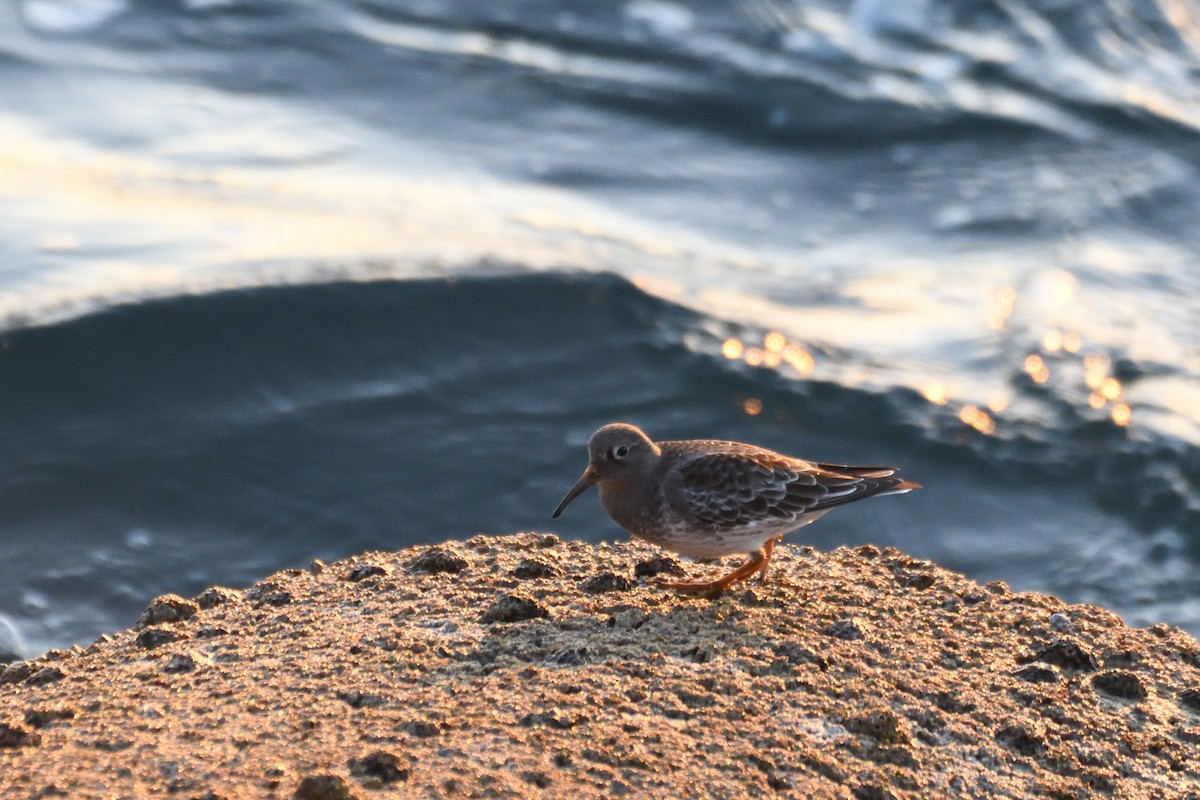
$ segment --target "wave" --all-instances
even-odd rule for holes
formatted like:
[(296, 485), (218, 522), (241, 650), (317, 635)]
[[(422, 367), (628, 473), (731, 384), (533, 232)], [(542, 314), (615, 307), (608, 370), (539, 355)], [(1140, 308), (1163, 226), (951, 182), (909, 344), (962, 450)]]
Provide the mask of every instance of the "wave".
[(867, 0), (850, 4), (794, 3), (783, 0), (743, 0), (731, 9), (697, 8), (656, 0), (633, 0), (611, 8), (530, 11), (518, 17), (504, 10), (470, 4), (451, 4), (431, 14), (370, 4), (347, 13), (341, 22), (349, 32), (369, 43), (456, 59), (484, 60), (537, 74), (568, 91), (582, 92), (627, 108), (774, 140), (821, 137), (884, 138), (930, 135), (976, 121), (988, 123), (999, 134), (1009, 125), (1086, 139), (1113, 125), (1143, 129), (1148, 121), (1195, 132), (1200, 119), (1192, 77), (1200, 51), (1197, 21), (1177, 4), (1105, 2), (1082, 4), (1049, 4), (1016, 2), (929, 2), (897, 4)]
[[(421, 280), (315, 284), (193, 295), (120, 306), (63, 324), (8, 332), (2, 338), (0, 417), (15, 483), (0, 491), (0, 500), (9, 511), (29, 507), (30, 473), (20, 467), (56, 457), (63, 465), (124, 463), (148, 475), (118, 477), (115, 465), (97, 468), (116, 482), (141, 483), (171, 458), (217, 497), (236, 495), (254, 477), (239, 470), (285, 460), (294, 435), (316, 436), (326, 416), (348, 425), (360, 409), (375, 412), (382, 428), (413, 424), (399, 419), (405, 413), (438, 418), (439, 429), (464, 420), (546, 417), (538, 423), (544, 429), (616, 415), (677, 401), (682, 412), (720, 420), (752, 397), (776, 412), (774, 423), (816, 429), (839, 441), (885, 439), (924, 458), (966, 464), (1012, 483), (1052, 488), (1049, 482), (1086, 489), (1097, 501), (1149, 530), (1172, 526), (1200, 540), (1200, 510), (1189, 500), (1200, 481), (1200, 450), (1159, 433), (1131, 431), (1081, 410), (1080, 403), (1022, 373), (1012, 376), (1014, 390), (1038, 410), (986, 434), (965, 424), (960, 413), (907, 388), (848, 385), (802, 375), (784, 358), (753, 366), (722, 353), (726, 341), (760, 341), (766, 332), (704, 315), (654, 297), (615, 275), (581, 273), (511, 274)], [(48, 506), (60, 509), (70, 496), (121, 493), (116, 485), (60, 488)], [(857, 357), (828, 350), (819, 341), (796, 344), (832, 361)], [(215, 452), (216, 443), (250, 449), (243, 459)], [(365, 421), (356, 434), (375, 438)], [(441, 431), (457, 441), (465, 434)]]
[[(1186, 5), (1153, 0), (1056, 3), (1015, 0), (826, 3), (783, 0), (743, 0), (731, 6), (692, 6), (660, 0), (639, 0), (566, 9), (549, 2), (510, 7), (464, 2), (419, 5), (352, 1), (327, 10), (293, 5), (267, 12), (243, 2), (189, 3), (160, 7), (104, 0), (84, 4), (29, 0), (10, 16), (9, 34), (0, 37), (0, 52), (35, 64), (72, 58), (70, 46), (88, 42), (88, 58), (109, 68), (122, 63), (139, 70), (183, 69), (198, 78), (218, 76), (215, 59), (246, 50), (286, 60), (315, 57), (322, 67), (321, 87), (311, 69), (302, 71), (304, 83), (277, 69), (238, 77), (240, 88), (341, 91), (366, 76), (365, 60), (387, 64), (389, 53), (513, 72), (545, 87), (636, 112), (776, 142), (934, 136), (975, 124), (1002, 134), (1013, 126), (1074, 138), (1091, 138), (1108, 129), (1193, 133), (1200, 128), (1200, 111), (1192, 75), (1200, 64), (1200, 21)], [(168, 66), (147, 58), (165, 47), (177, 53)], [(364, 70), (362, 75), (334, 77), (337, 63)], [(103, 42), (114, 49), (106, 54), (95, 48)]]
[[(839, 383), (798, 374), (802, 351), (825, 360), (850, 356), (813, 342), (768, 340), (762, 351), (782, 354), (778, 366), (729, 358), (730, 342), (762, 341), (763, 331), (701, 314), (648, 294), (620, 277), (584, 273), (515, 274), (285, 286), (160, 299), (120, 306), (55, 325), (8, 331), (0, 340), (0, 441), (5, 442), (0, 501), (1, 582), (12, 587), (0, 609), (27, 651), (80, 639), (131, 621), (148, 596), (169, 591), (187, 594), (214, 583), (245, 584), (274, 569), (362, 551), (490, 532), (548, 529), (550, 511), (578, 470), (589, 431), (613, 419), (639, 423), (658, 438), (705, 436), (747, 440), (818, 460), (894, 463), (928, 488), (902, 503), (824, 521), (804, 538), (821, 547), (866, 540), (899, 546), (975, 574), (1115, 605), (1138, 618), (1196, 622), (1183, 610), (1194, 591), (1200, 527), (1193, 501), (1200, 461), (1194, 448), (1164, 439), (1135, 438), (1114, 426), (1072, 417), (1070, 402), (1051, 426), (1033, 419), (1015, 435), (983, 435), (913, 390)], [(598, 541), (617, 533), (602, 515), (580, 510), (556, 530)]]

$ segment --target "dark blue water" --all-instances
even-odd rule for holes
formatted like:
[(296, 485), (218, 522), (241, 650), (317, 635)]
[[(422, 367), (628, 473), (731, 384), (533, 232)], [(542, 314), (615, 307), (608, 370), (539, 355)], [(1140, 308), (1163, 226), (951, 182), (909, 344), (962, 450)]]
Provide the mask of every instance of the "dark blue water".
[(823, 461), (896, 463), (925, 490), (843, 510), (793, 538), (818, 545), (889, 543), (978, 577), (1110, 606), (1138, 625), (1162, 620), (1200, 631), (1200, 263), (1198, 12), (1184, 4), (1002, 2), (476, 3), (27, 0), (0, 9), (0, 579), (0, 644), (28, 654), (126, 626), (154, 594), (249, 583), (269, 571), (369, 549), (533, 528), (596, 540), (624, 535), (587, 499), (552, 524), (548, 514), (583, 467), (586, 436), (608, 420), (636, 422), (657, 438), (734, 437)]

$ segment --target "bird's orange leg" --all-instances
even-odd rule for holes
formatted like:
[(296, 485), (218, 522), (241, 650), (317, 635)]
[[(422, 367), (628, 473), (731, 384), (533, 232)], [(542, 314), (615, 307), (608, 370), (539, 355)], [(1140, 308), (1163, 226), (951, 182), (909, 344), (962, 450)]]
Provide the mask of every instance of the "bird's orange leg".
[(765, 574), (776, 540), (772, 538), (757, 551), (751, 554), (749, 560), (722, 578), (709, 582), (700, 581), (694, 582), (677, 582), (657, 581), (656, 586), (672, 589), (681, 593), (711, 598), (719, 595), (735, 583), (749, 579), (757, 572)]
[(782, 540), (782, 535), (769, 539), (762, 548), (764, 559), (758, 570), (759, 580), (760, 583), (765, 582), (770, 561), (776, 543)]

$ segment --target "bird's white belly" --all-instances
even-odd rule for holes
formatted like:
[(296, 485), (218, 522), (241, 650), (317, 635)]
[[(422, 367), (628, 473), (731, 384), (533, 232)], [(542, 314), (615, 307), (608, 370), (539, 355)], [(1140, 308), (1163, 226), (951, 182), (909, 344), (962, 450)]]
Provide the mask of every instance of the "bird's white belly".
[(811, 523), (825, 513), (819, 512), (786, 522), (772, 521), (756, 525), (724, 530), (701, 530), (679, 528), (657, 531), (654, 535), (641, 537), (664, 548), (688, 557), (705, 558), (752, 553), (758, 550), (769, 540)]

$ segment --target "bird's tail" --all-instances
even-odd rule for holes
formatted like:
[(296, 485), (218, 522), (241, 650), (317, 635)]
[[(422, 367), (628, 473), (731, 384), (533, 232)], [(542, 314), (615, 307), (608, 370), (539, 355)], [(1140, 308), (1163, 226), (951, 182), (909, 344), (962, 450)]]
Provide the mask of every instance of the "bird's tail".
[(817, 465), (825, 474), (817, 480), (831, 489), (830, 493), (815, 505), (814, 510), (835, 506), (871, 497), (905, 493), (915, 489), (922, 488), (920, 484), (902, 479), (895, 475), (898, 469), (890, 467), (859, 467), (822, 463)]

